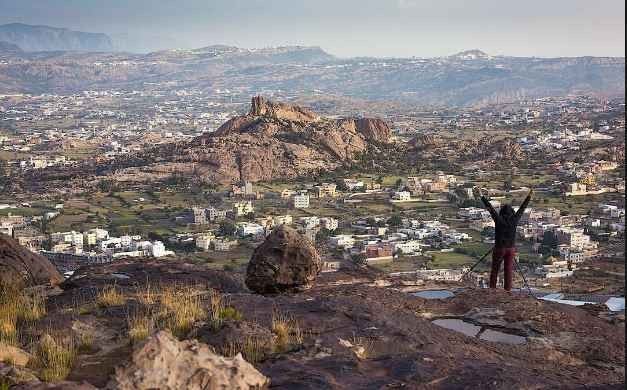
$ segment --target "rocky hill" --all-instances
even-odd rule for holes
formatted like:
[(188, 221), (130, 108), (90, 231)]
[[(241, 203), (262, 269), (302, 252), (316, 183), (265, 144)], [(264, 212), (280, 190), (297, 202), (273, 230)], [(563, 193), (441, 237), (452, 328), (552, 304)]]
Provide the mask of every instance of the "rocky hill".
[[(338, 59), (316, 47), (287, 47), (253, 50), (224, 46), (210, 46), (194, 50), (168, 50), (145, 54), (113, 53), (49, 53), (45, 55), (29, 53), (12, 53), (7, 60), (7, 64), (0, 69), (0, 90), (12, 92), (48, 93), (71, 93), (89, 89), (132, 89), (195, 88), (207, 91), (226, 89), (241, 91), (252, 95), (266, 89), (291, 91), (296, 94), (305, 95), (315, 92), (322, 95), (348, 97), (372, 101), (389, 100), (428, 105), (479, 105), (525, 98), (574, 94), (585, 94), (609, 96), (623, 96), (625, 89), (625, 57), (593, 57), (549, 58), (492, 56), (475, 49), (450, 56), (434, 58), (358, 58)], [(7, 40), (29, 51), (17, 40), (9, 40), (0, 36), (0, 40)]]
[(38, 177), (27, 178), (29, 183), (48, 182), (60, 179), (77, 178), (95, 180), (110, 176), (120, 181), (143, 181), (169, 177), (173, 175), (195, 178), (204, 182), (230, 184), (245, 180), (252, 182), (294, 178), (333, 170), (370, 147), (390, 142), (391, 130), (383, 120), (374, 118), (349, 118), (336, 120), (324, 118), (305, 108), (269, 101), (262, 97), (253, 97), (249, 114), (232, 118), (213, 133), (208, 133), (188, 142), (164, 144), (144, 151), (107, 161), (91, 160), (84, 164), (61, 170), (54, 168), (32, 173)]
[(46, 26), (37, 26), (18, 23), (12, 23), (10, 24), (0, 25), (0, 41), (4, 41), (16, 45), (25, 51), (33, 52), (42, 51), (79, 51), (102, 52), (113, 50), (112, 40), (105, 34), (99, 33), (92, 33), (73, 31), (63, 28), (57, 28)]

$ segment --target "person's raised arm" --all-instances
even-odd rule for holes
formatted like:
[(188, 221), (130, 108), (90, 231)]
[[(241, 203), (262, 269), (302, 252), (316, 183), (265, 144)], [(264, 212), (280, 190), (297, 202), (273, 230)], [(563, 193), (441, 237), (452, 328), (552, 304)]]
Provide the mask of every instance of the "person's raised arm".
[(490, 213), (494, 221), (497, 221), (499, 217), (498, 214), (491, 204), (489, 200), (484, 196), (481, 196), (481, 199), (486, 208)]
[(515, 215), (517, 220), (519, 220), (521, 216), (522, 216), (530, 201), (533, 193), (533, 189), (532, 188), (529, 192), (529, 193), (517, 211)]

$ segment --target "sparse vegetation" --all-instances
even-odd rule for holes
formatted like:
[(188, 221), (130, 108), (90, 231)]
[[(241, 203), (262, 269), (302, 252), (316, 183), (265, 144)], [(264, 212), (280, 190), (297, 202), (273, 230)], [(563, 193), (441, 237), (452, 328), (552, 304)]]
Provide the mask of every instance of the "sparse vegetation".
[(220, 353), (225, 356), (230, 357), (234, 357), (240, 352), (245, 360), (251, 363), (256, 363), (262, 361), (266, 356), (269, 349), (268, 343), (260, 337), (248, 336), (243, 341), (233, 342), (229, 342), (221, 349)]
[(82, 332), (79, 337), (79, 341), (78, 350), (79, 353), (86, 353), (92, 350), (95, 337), (94, 333), (92, 331), (88, 330)]
[(283, 352), (291, 347), (301, 345), (303, 341), (303, 333), (298, 322), (292, 317), (275, 310), (273, 313), (271, 329), (276, 337), (275, 344), (275, 352)]
[(142, 313), (137, 313), (133, 315), (128, 317), (127, 321), (128, 327), (128, 335), (131, 343), (135, 344), (144, 340), (149, 337), (154, 330), (155, 326), (155, 322), (153, 316), (149, 313), (144, 312)]
[(183, 337), (191, 330), (192, 326), (195, 322), (206, 318), (207, 314), (202, 304), (201, 297), (195, 289), (190, 287), (168, 287), (162, 292), (160, 302), (162, 306), (161, 316), (163, 328), (168, 329), (177, 337)]
[(99, 293), (96, 300), (99, 307), (105, 307), (122, 306), (126, 301), (125, 296), (119, 291), (115, 285), (108, 285), (103, 288)]
[(70, 338), (53, 337), (51, 334), (45, 334), (40, 339), (34, 350), (34, 354), (37, 368), (40, 370), (40, 376), (44, 381), (51, 382), (62, 380), (69, 374), (76, 358), (77, 352), (74, 341)]
[(17, 345), (19, 342), (19, 330), (21, 325), (26, 325), (38, 320), (46, 314), (45, 301), (42, 295), (38, 293), (29, 294), (17, 286), (2, 285), (0, 288), (0, 342), (10, 345)]
[(374, 348), (374, 343), (372, 339), (364, 337), (359, 337), (354, 334), (353, 335), (351, 342), (353, 346), (353, 350), (357, 356), (361, 359), (366, 359), (373, 356)]

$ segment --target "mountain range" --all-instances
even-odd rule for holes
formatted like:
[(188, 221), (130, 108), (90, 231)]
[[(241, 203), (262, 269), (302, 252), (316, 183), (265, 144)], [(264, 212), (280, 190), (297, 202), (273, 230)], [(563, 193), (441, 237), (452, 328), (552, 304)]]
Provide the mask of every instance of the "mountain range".
[[(47, 42), (64, 35), (55, 30), (48, 35), (41, 29), (44, 39), (8, 40), (0, 32), (0, 40), (19, 46), (23, 51), (0, 49), (0, 91), (4, 93), (73, 93), (88, 89), (148, 89), (195, 88), (211, 92), (218, 89), (236, 90), (247, 96), (261, 92), (283, 90), (299, 96), (313, 92), (361, 99), (404, 101), (421, 105), (474, 106), (517, 99), (575, 94), (599, 95), (608, 97), (625, 96), (625, 57), (569, 57), (551, 58), (492, 56), (478, 50), (470, 50), (446, 57), (428, 58), (337, 58), (316, 47), (295, 46), (252, 50), (220, 45), (190, 50), (168, 50), (142, 54), (124, 53), (107, 50), (103, 52), (31, 52), (37, 46), (33, 41)], [(83, 45), (66, 43), (65, 46), (89, 48), (99, 51), (110, 47), (110, 40), (100, 38), (89, 44), (86, 37)]]
[(25, 51), (93, 51), (113, 51), (113, 46), (111, 38), (105, 34), (101, 33), (93, 33), (74, 31), (64, 28), (58, 28), (47, 26), (38, 26), (19, 23), (12, 23), (10, 24), (0, 25), (0, 41), (16, 45), (21, 49)]

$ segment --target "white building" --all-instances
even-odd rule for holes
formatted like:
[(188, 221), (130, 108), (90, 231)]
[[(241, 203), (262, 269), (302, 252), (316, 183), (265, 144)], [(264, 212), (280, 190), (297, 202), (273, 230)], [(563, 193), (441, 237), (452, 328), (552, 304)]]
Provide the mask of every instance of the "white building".
[(208, 251), (212, 243), (215, 239), (215, 238), (214, 234), (210, 234), (208, 233), (206, 234), (202, 234), (197, 236), (195, 240), (195, 243), (196, 247), (204, 251)]
[(233, 204), (233, 211), (236, 216), (244, 216), (254, 212), (254, 207), (251, 201), (246, 201), (244, 202), (237, 202)]
[(393, 195), (393, 200), (400, 201), (410, 201), (411, 199), (411, 193), (407, 191), (398, 191), (400, 192), (395, 192)]
[(330, 231), (334, 231), (338, 228), (339, 224), (338, 220), (333, 218), (327, 217), (323, 217), (325, 218), (320, 218), (320, 225), (324, 228)]
[(293, 207), (298, 209), (302, 209), (309, 208), (310, 200), (310, 198), (308, 194), (298, 194), (293, 196)]
[(256, 237), (263, 236), (265, 232), (265, 227), (259, 224), (248, 222), (237, 223), (237, 234), (241, 237), (246, 237), (251, 236)]
[(173, 252), (169, 251), (166, 250), (164, 244), (160, 241), (156, 241), (152, 243), (152, 245), (151, 252), (152, 256), (157, 258), (173, 254)]
[(237, 245), (238, 242), (236, 240), (220, 239), (219, 239), (214, 241), (214, 250), (216, 251), (220, 251), (225, 252), (230, 251), (233, 247)]
[(421, 248), (422, 244), (416, 240), (407, 240), (409, 241), (394, 242), (394, 248), (395, 252), (400, 252), (404, 254), (417, 254), (421, 252)]
[(355, 243), (355, 239), (350, 235), (336, 235), (338, 236), (333, 236), (329, 238), (329, 242), (331, 246), (339, 248), (343, 248), (347, 249), (353, 247)]

